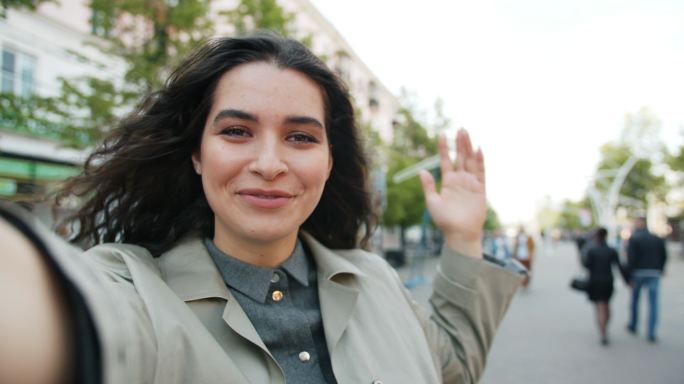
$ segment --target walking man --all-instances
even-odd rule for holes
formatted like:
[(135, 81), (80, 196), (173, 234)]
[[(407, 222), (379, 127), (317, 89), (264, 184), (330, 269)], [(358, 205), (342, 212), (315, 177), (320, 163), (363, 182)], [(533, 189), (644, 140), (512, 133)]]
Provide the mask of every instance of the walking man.
[(656, 343), (656, 328), (658, 316), (658, 295), (660, 278), (663, 272), (667, 257), (665, 244), (664, 240), (648, 231), (646, 219), (641, 217), (635, 220), (633, 234), (629, 240), (627, 249), (628, 259), (628, 269), (631, 274), (631, 283), (632, 289), (630, 322), (627, 327), (628, 331), (633, 334), (637, 332), (639, 309), (639, 297), (642, 286), (647, 289), (649, 301), (648, 340)]

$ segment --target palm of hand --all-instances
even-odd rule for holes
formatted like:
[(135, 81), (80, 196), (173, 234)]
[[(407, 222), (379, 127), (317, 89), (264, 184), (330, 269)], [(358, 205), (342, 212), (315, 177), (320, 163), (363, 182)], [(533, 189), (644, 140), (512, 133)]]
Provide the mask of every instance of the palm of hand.
[(440, 157), (440, 167), (442, 175), (442, 183), (440, 191), (436, 191), (435, 182), (432, 176), (426, 171), (421, 172), (421, 179), (426, 199), (426, 205), (435, 223), (443, 233), (447, 242), (452, 248), (474, 251), (479, 245), (486, 216), (486, 201), (485, 172), (483, 155), (481, 150), (473, 151), (468, 132), (462, 129), (458, 133), (456, 138), (457, 154), (457, 165), (453, 164), (448, 155), (448, 146), (444, 137), (440, 137), (439, 147)]
[(445, 174), (442, 179), (441, 189), (439, 193), (429, 195), (426, 200), (428, 209), (435, 223), (443, 233), (460, 233), (463, 237), (468, 239), (479, 238), (486, 215), (485, 185), (473, 175), (462, 171), (453, 171)]

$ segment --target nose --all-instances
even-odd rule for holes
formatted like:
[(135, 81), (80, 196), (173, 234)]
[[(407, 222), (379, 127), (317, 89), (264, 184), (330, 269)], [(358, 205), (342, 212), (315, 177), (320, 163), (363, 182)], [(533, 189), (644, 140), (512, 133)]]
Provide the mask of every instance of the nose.
[(249, 166), (249, 171), (260, 176), (266, 180), (270, 181), (287, 172), (288, 171), (288, 167), (283, 157), (284, 151), (277, 139), (271, 138), (262, 140), (262, 143), (256, 148), (257, 152), (254, 159)]

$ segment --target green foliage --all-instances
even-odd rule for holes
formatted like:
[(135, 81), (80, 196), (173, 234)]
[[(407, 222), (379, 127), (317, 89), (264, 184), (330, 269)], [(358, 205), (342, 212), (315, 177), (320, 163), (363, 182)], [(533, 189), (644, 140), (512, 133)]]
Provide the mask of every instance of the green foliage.
[[(122, 80), (116, 81), (102, 77), (84, 76), (60, 80), (62, 93), (53, 99), (35, 97), (3, 99), (3, 112), (8, 111), (4, 126), (36, 134), (49, 132), (48, 136), (61, 139), (68, 145), (81, 147), (90, 145), (97, 141), (115, 124), (119, 117), (131, 110), (141, 97), (160, 87), (173, 69), (189, 52), (213, 34), (213, 26), (209, 18), (211, 0), (90, 0), (93, 16), (91, 20), (93, 33), (101, 38), (95, 46), (115, 63), (122, 63), (124, 68)], [(256, 29), (270, 29), (289, 36), (294, 36), (293, 14), (284, 12), (275, 0), (241, 0), (235, 9), (226, 13), (239, 32), (246, 32)], [(95, 65), (106, 73), (107, 69), (100, 63), (79, 52), (70, 52), (75, 59)], [(0, 0), (4, 10), (7, 6), (28, 7), (37, 2), (29, 0), (20, 1)], [(310, 42), (311, 36), (301, 39)]]
[[(10, 118), (2, 125), (17, 130), (61, 140), (67, 145), (78, 147), (88, 146), (98, 141), (107, 130), (111, 129), (120, 116), (130, 111), (142, 96), (161, 86), (172, 70), (184, 56), (212, 34), (212, 26), (208, 18), (210, 0), (91, 0), (90, 5), (93, 11), (92, 25), (94, 33), (101, 38), (98, 43), (92, 43), (111, 61), (123, 65), (123, 80), (116, 81), (99, 76), (82, 76), (74, 78), (60, 78), (60, 94), (53, 98), (32, 97), (28, 98), (3, 97), (3, 118), (6, 110), (15, 124), (9, 124)], [(89, 63), (106, 72), (106, 66), (79, 52), (70, 52), (76, 60)]]
[(400, 226), (404, 228), (421, 223), (422, 217), (425, 207), (424, 198), (420, 181), (417, 177), (411, 178), (400, 183), (393, 183), (392, 179), (397, 172), (418, 162), (418, 159), (403, 156), (401, 152), (396, 150), (391, 150), (389, 157), (389, 168), (387, 176), (388, 187), (387, 188), (387, 206), (383, 213), (383, 224), (387, 226)]
[(417, 120), (415, 109), (405, 97), (402, 101), (403, 105), (398, 112), (397, 121), (394, 127), (393, 142), (388, 149), (388, 168), (387, 207), (383, 213), (383, 224), (389, 226), (399, 225), (404, 228), (421, 223), (425, 205), (422, 189), (419, 178), (415, 177), (397, 184), (392, 182), (393, 176), (398, 172), (417, 163), (422, 160), (437, 153), (437, 141), (435, 137), (430, 137), (424, 124)]
[(54, 115), (50, 114), (54, 107), (52, 99), (33, 95), (28, 97), (19, 96), (12, 93), (0, 93), (0, 127), (6, 129), (11, 129), (17, 132), (34, 135), (45, 136), (56, 133), (59, 129), (54, 123)]
[(49, 2), (56, 2), (56, 0), (0, 0), (0, 19), (6, 18), (8, 9), (24, 9), (35, 10), (38, 5), (42, 3)]
[(593, 226), (595, 222), (593, 218), (589, 224), (585, 226), (580, 218), (580, 215), (583, 210), (590, 210), (590, 202), (585, 198), (584, 200), (577, 202), (567, 200), (563, 202), (561, 209), (558, 215), (558, 220), (556, 224), (559, 228), (570, 230), (582, 230), (587, 228)]
[(684, 145), (682, 145), (678, 148), (677, 153), (672, 154), (667, 152), (666, 158), (666, 162), (670, 169), (675, 172), (680, 173), (684, 172)]
[[(653, 164), (650, 159), (640, 158), (635, 164), (627, 176), (620, 190), (620, 195), (632, 199), (641, 203), (643, 207), (631, 207), (643, 209), (647, 206), (647, 196), (650, 194), (659, 200), (664, 200), (667, 190), (664, 176), (655, 175), (653, 172)], [(598, 171), (616, 170), (626, 162), (632, 154), (632, 149), (624, 143), (620, 144), (616, 144), (608, 143), (601, 147), (601, 159), (598, 167)], [(601, 191), (607, 191), (614, 177), (608, 177), (596, 181), (596, 188)]]
[(228, 18), (229, 22), (234, 25), (237, 34), (241, 35), (258, 30), (267, 30), (274, 31), (284, 36), (294, 36), (295, 30), (293, 26), (294, 14), (285, 11), (278, 4), (277, 0), (240, 0), (239, 4), (233, 9), (224, 13)]
[(664, 149), (659, 137), (660, 121), (648, 108), (642, 108), (636, 113), (629, 113), (625, 115), (625, 124), (619, 141), (615, 143), (607, 143), (600, 148), (601, 158), (596, 171), (608, 176), (597, 177), (594, 183), (596, 190), (607, 193), (615, 177), (608, 174), (619, 169), (633, 156), (637, 156), (638, 159), (627, 175), (625, 180), (619, 191), (621, 201), (620, 206), (626, 208), (628, 212), (642, 211), (647, 209), (649, 197), (653, 197), (657, 201), (664, 201), (667, 191), (666, 181), (664, 177), (653, 172), (654, 162), (661, 162)]
[(492, 231), (501, 228), (501, 224), (498, 215), (494, 209), (488, 204), (487, 207), (486, 217), (484, 225), (484, 229), (487, 231)]
[(125, 103), (161, 86), (170, 72), (188, 52), (195, 48), (212, 33), (212, 24), (207, 17), (210, 10), (210, 0), (92, 0), (91, 5), (95, 16), (92, 20), (94, 30), (103, 32), (103, 37), (106, 43), (99, 46), (102, 51), (114, 57), (123, 59), (127, 67), (124, 75), (125, 83), (120, 91)]

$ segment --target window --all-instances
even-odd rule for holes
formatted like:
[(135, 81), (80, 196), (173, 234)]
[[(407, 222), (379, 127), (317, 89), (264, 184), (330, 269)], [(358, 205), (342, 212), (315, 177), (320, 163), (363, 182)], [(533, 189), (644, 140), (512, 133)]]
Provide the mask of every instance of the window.
[(349, 83), (351, 79), (350, 73), (351, 65), (351, 57), (346, 52), (342, 51), (338, 51), (335, 55), (335, 59), (334, 70), (342, 79)]
[(91, 33), (96, 36), (105, 38), (112, 36), (112, 29), (115, 23), (115, 18), (114, 13), (108, 13), (103, 9), (99, 9), (93, 8), (92, 10), (90, 23), (91, 25)]
[(28, 55), (11, 50), (7, 48), (2, 48), (2, 58), (0, 88), (1, 92), (13, 93), (25, 97), (29, 96), (34, 93), (35, 85), (36, 59)]
[(368, 104), (371, 109), (372, 110), (376, 110), (378, 109), (380, 104), (379, 99), (379, 92), (377, 84), (372, 80), (368, 82)]

